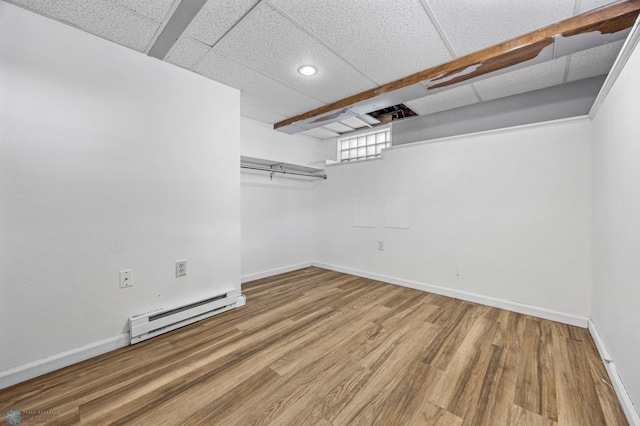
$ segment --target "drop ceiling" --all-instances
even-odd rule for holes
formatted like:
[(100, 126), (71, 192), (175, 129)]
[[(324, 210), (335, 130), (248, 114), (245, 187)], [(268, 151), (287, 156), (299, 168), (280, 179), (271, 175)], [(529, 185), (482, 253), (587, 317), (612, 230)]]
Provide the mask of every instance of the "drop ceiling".
[[(207, 0), (162, 60), (241, 90), (241, 115), (272, 124), (454, 59), (607, 4), (608, 0), (408, 0), (393, 2), (388, 0)], [(5, 0), (27, 9), (143, 53), (148, 54), (172, 16), (180, 6), (181, 0)], [(417, 114), (424, 115), (579, 80), (608, 73), (622, 45), (621, 40), (615, 42), (406, 102)], [(361, 120), (349, 120), (341, 125), (315, 128), (304, 133), (317, 138), (329, 137), (362, 124)], [(303, 77), (296, 71), (303, 64), (312, 64), (319, 69), (315, 76)]]

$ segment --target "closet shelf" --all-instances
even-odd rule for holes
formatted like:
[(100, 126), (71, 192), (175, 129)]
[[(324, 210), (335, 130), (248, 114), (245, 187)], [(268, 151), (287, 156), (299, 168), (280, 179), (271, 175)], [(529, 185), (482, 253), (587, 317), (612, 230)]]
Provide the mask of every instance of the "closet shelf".
[(323, 179), (327, 179), (324, 169), (309, 166), (283, 162), (245, 156), (241, 156), (240, 167), (246, 169), (265, 171), (271, 173), (271, 177), (273, 177), (273, 173), (287, 174), (306, 177)]

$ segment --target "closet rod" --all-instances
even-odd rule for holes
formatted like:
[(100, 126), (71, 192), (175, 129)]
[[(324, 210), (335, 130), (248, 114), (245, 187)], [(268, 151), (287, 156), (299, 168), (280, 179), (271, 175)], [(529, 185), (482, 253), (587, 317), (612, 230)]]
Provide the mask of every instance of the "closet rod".
[(244, 165), (239, 166), (242, 168), (255, 170), (266, 171), (273, 173), (277, 173), (288, 174), (303, 176), (317, 178), (327, 179), (327, 174), (319, 175), (308, 173), (302, 173), (283, 170), (274, 169), (270, 168), (265, 168), (253, 166)]

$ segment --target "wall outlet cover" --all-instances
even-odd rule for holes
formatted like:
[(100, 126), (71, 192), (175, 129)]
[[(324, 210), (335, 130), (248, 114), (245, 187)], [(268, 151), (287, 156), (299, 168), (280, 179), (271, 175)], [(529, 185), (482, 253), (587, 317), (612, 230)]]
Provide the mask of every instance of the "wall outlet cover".
[(184, 260), (177, 260), (176, 263), (176, 277), (186, 276), (187, 272), (187, 261), (186, 259)]

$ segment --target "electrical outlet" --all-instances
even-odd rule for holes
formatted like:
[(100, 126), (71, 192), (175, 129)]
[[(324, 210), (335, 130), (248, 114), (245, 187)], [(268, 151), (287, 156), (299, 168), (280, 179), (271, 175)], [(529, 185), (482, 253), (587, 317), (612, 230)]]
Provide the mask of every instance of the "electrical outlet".
[(186, 259), (184, 260), (177, 260), (176, 263), (176, 277), (186, 276), (187, 272), (187, 261)]
[(132, 287), (133, 285), (133, 278), (132, 269), (128, 269), (126, 270), (122, 270), (119, 272), (119, 276), (120, 288), (125, 288)]
[(384, 240), (378, 240), (378, 250), (384, 250)]

